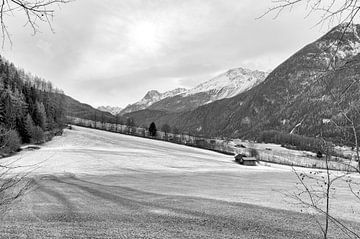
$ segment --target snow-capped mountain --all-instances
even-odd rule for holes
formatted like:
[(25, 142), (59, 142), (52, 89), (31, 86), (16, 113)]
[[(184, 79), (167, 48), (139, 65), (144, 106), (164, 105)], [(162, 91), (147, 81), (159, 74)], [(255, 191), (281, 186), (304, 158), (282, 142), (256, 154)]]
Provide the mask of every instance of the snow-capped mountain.
[(183, 88), (176, 88), (176, 89), (162, 93), (160, 99), (161, 97), (161, 100), (166, 98), (171, 97), (178, 95), (181, 95), (187, 92), (187, 89)]
[(120, 114), (124, 114), (136, 111), (142, 110), (147, 108), (156, 102), (166, 98), (175, 96), (181, 94), (182, 94), (187, 91), (185, 88), (176, 88), (176, 89), (162, 93), (159, 92), (155, 90), (148, 91), (144, 97), (139, 101), (133, 104), (130, 104), (121, 111)]
[(123, 109), (119, 107), (107, 106), (101, 106), (97, 108), (98, 110), (111, 113), (111, 114), (115, 115), (119, 114), (122, 110)]
[(235, 68), (228, 71), (214, 78), (203, 83), (188, 91), (184, 96), (197, 94), (198, 93), (208, 92), (213, 98), (212, 101), (213, 101), (225, 98), (230, 98), (249, 89), (262, 82), (265, 78), (267, 74), (265, 72), (257, 71), (253, 71), (248, 69), (242, 68)]
[[(343, 112), (349, 112), (356, 117), (360, 103), (360, 86), (356, 83), (360, 76), (360, 25), (352, 25), (349, 29), (344, 25), (339, 25), (315, 41), (302, 48), (273, 70), (263, 82), (252, 88), (231, 98), (227, 98), (204, 105), (193, 110), (179, 113), (154, 111), (148, 110), (146, 117), (138, 112), (129, 115), (138, 123), (148, 125), (151, 121), (159, 124), (168, 123), (172, 126), (184, 131), (193, 132), (209, 136), (248, 137), (257, 137), (260, 131), (273, 130), (292, 132), (295, 128), (297, 134), (315, 137), (320, 136), (334, 142), (339, 140), (351, 142), (354, 138), (346, 131), (338, 130), (336, 123), (328, 125), (323, 122), (347, 122)], [(150, 107), (156, 106), (159, 102)]]
[(183, 88), (179, 88), (174, 90), (163, 93), (159, 93), (158, 91), (154, 90), (149, 91), (144, 97), (143, 99), (133, 104), (127, 106), (120, 114), (124, 114), (145, 109), (158, 110), (162, 111), (177, 112), (194, 109), (202, 105), (210, 103), (214, 101), (226, 98), (230, 98), (250, 89), (262, 82), (266, 78), (267, 73), (255, 70), (255, 71), (243, 68), (234, 68), (236, 69), (231, 69), (224, 73), (207, 81), (202, 83), (191, 89), (187, 90)]
[(165, 111), (176, 112), (191, 110), (203, 105), (225, 98), (230, 98), (248, 90), (261, 83), (267, 77), (267, 73), (259, 71), (254, 71), (243, 68), (234, 68), (218, 76), (200, 84), (197, 86), (181, 94), (179, 94), (173, 97), (169, 97), (154, 103), (148, 109)]

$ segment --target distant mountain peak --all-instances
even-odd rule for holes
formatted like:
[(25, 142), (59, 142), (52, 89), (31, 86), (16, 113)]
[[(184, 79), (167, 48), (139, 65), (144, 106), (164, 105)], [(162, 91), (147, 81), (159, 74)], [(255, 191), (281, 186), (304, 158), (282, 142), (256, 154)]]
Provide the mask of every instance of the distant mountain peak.
[(160, 93), (155, 90), (148, 91), (143, 99), (129, 106), (120, 113), (124, 114), (146, 109), (175, 112), (185, 111), (194, 109), (202, 105), (210, 103), (214, 101), (226, 98), (230, 98), (243, 92), (248, 90), (264, 81), (267, 75), (265, 72), (240, 67), (231, 69), (205, 82), (204, 82), (189, 90), (182, 88), (178, 88), (164, 93)]
[(112, 115), (116, 115), (120, 113), (122, 110), (123, 109), (119, 107), (109, 106), (99, 106), (97, 109), (101, 111), (108, 112), (112, 114)]
[(160, 97), (161, 96), (161, 92), (160, 94), (157, 90), (152, 90), (148, 91), (144, 97), (142, 98), (146, 100), (151, 100), (157, 97)]
[(240, 67), (231, 69), (220, 75), (200, 84), (187, 92), (187, 95), (191, 95), (203, 92), (212, 92), (213, 96), (212, 102), (213, 101), (225, 98), (229, 98), (234, 96), (247, 90), (262, 82), (266, 77), (267, 73), (255, 70), (256, 71)]
[(182, 94), (188, 90), (184, 88), (176, 88), (176, 89), (164, 92), (165, 93), (160, 93), (159, 91), (155, 90), (151, 90), (147, 92), (143, 98), (139, 101), (133, 104), (130, 104), (120, 112), (120, 114), (124, 114), (136, 111), (145, 109), (155, 103), (163, 99), (181, 94)]

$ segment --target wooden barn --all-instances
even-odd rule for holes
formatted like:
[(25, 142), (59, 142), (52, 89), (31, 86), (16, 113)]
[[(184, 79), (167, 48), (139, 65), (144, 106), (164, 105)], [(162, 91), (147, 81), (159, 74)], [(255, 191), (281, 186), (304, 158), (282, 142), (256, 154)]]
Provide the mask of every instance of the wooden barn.
[(256, 166), (257, 160), (255, 157), (247, 157), (247, 156), (243, 154), (239, 154), (235, 156), (235, 161), (240, 164), (247, 166)]

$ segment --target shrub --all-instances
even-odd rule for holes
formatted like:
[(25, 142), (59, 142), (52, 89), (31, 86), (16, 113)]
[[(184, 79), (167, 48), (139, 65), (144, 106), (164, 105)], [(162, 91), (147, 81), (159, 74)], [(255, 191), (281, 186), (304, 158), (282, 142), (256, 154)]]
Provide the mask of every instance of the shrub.
[(322, 158), (323, 156), (322, 152), (320, 151), (318, 151), (316, 156), (318, 157), (316, 158)]

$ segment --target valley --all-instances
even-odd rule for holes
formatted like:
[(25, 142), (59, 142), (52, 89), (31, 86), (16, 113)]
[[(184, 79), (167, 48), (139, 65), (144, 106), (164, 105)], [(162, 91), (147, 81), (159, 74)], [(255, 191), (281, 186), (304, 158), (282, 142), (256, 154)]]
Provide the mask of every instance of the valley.
[[(33, 187), (21, 200), (14, 204), (10, 211), (1, 220), (0, 232), (7, 237), (19, 237), (26, 235), (34, 238), (55, 236), (78, 237), (107, 237), (130, 238), (175, 238), (254, 238), (321, 238), (319, 231), (311, 216), (300, 212), (300, 208), (294, 206), (284, 194), (294, 192), (297, 179), (289, 166), (266, 166), (248, 167), (235, 164), (232, 156), (227, 156), (209, 151), (168, 143), (79, 127), (74, 126), (72, 130), (65, 130), (64, 135), (45, 144), (38, 150), (22, 152), (6, 160), (20, 159), (15, 164), (29, 167), (16, 169), (12, 173), (20, 173), (25, 170), (32, 170)], [(336, 195), (332, 202), (333, 214), (345, 220), (353, 227), (358, 228), (360, 207), (355, 198), (348, 194), (346, 184), (340, 183), (337, 187)]]
[[(0, 10), (2, 43), (0, 68), (0, 238), (149, 238), (308, 239), (360, 239), (360, 1), (289, 0), (247, 1), (170, 1), (140, 0), (134, 1), (4, 0)], [(317, 31), (303, 27), (314, 20), (322, 28)], [(293, 10), (282, 21), (283, 10)], [(265, 19), (273, 14), (271, 23)], [(47, 26), (50, 32), (41, 31)]]

